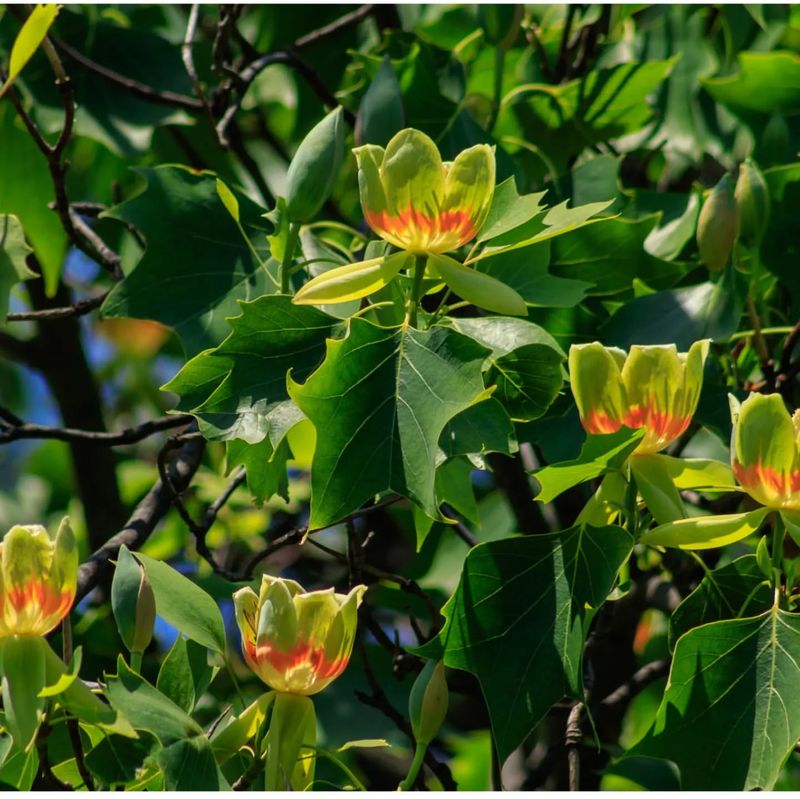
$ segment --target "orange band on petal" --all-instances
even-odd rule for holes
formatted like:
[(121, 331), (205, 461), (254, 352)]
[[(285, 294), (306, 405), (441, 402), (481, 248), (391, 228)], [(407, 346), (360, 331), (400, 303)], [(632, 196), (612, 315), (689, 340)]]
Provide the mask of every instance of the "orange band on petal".
[(378, 212), (367, 210), (365, 214), (366, 221), (379, 235), (386, 233), (407, 246), (413, 246), (425, 251), (439, 251), (444, 244), (447, 250), (454, 249), (475, 237), (476, 232), (471, 216), (466, 210), (458, 209), (443, 211), (433, 217), (411, 207), (393, 216), (384, 210)]
[(582, 424), (587, 432), (591, 434), (607, 434), (615, 432), (620, 428), (621, 422), (613, 419), (601, 411), (593, 410), (589, 412), (588, 418), (582, 420)]

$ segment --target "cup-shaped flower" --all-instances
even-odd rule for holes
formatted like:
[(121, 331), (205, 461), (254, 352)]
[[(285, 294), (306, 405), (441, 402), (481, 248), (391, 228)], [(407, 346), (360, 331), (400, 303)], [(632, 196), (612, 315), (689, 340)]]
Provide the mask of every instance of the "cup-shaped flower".
[(367, 587), (358, 585), (346, 595), (334, 593), (333, 589), (307, 592), (295, 581), (263, 575), (258, 595), (249, 586), (236, 592), (233, 597), (245, 660), (254, 672), (275, 691), (309, 696), (321, 691), (342, 673), (349, 662), (357, 625), (357, 610)]
[(38, 525), (14, 526), (6, 534), (0, 544), (0, 638), (15, 636), (43, 636), (55, 628), (70, 610), (76, 593), (78, 561), (77, 543), (66, 517), (59, 528), (53, 541), (44, 527)]
[(492, 200), (495, 184), (495, 155), (492, 147), (481, 144), (462, 151), (452, 163), (444, 164), (435, 143), (422, 132), (409, 128), (398, 132), (389, 142), (386, 149), (375, 145), (365, 145), (354, 150), (358, 165), (358, 177), (361, 201), (366, 220), (376, 234), (394, 246), (414, 254), (440, 254), (454, 250), (473, 239), (485, 220)]
[(790, 416), (779, 394), (765, 395), (753, 394), (745, 400), (734, 414), (734, 425), (731, 450), (732, 470), (738, 482), (753, 499), (770, 509), (795, 511), (800, 510), (800, 410)]
[(709, 346), (708, 340), (694, 342), (687, 353), (678, 353), (675, 345), (633, 346), (628, 354), (619, 348), (605, 347), (597, 342), (572, 346), (569, 355), (571, 385), (584, 429), (591, 434), (613, 433), (624, 425), (630, 428), (645, 428), (645, 434), (636, 449), (637, 454), (648, 454), (660, 451), (686, 430), (696, 409), (702, 387), (703, 369)]

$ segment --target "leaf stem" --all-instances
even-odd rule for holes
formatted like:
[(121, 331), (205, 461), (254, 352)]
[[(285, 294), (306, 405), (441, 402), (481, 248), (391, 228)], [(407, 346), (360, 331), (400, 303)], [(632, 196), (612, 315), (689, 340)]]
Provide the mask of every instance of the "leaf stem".
[(417, 743), (413, 759), (409, 770), (406, 777), (398, 786), (398, 791), (403, 791), (410, 790), (413, 786), (422, 767), (427, 749), (427, 745)]
[(772, 545), (772, 579), (773, 587), (777, 592), (780, 586), (781, 567), (783, 556), (785, 530), (782, 519), (779, 513), (774, 514)]
[(291, 223), (289, 227), (286, 245), (280, 269), (280, 288), (281, 294), (291, 294), (290, 288), (291, 266), (299, 236), (300, 227), (299, 223)]
[(137, 673), (141, 674), (141, 672), (143, 653), (140, 651), (132, 651), (130, 657), (130, 664), (131, 670)]
[(417, 313), (419, 302), (421, 298), (421, 292), (427, 261), (427, 254), (416, 255), (413, 276), (412, 289), (408, 296), (406, 309), (405, 324), (415, 327), (417, 326)]

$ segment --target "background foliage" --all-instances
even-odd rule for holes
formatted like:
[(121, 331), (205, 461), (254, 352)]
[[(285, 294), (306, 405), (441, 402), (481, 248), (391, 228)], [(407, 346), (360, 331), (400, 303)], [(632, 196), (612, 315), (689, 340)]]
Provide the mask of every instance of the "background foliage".
[[(451, 706), (421, 779), (430, 787), (585, 788), (796, 788), (800, 785), (798, 679), (800, 621), (791, 612), (754, 616), (772, 604), (755, 556), (758, 537), (698, 554), (637, 546), (623, 527), (574, 526), (602, 471), (624, 460), (636, 442), (628, 435), (586, 443), (562, 368), (569, 345), (596, 339), (620, 347), (713, 339), (698, 411), (670, 454), (729, 461), (728, 392), (779, 391), (792, 409), (797, 403), (800, 174), (800, 9), (788, 5), (524, 6), (513, 19), (468, 5), (272, 6), (75, 5), (62, 8), (49, 34), (64, 74), (39, 49), (0, 103), (0, 527), (71, 517), (81, 544), (80, 602), (71, 617), (84, 680), (100, 680), (141, 736), (74, 736), (60, 723), (29, 754), (9, 754), (0, 737), (0, 783), (20, 788), (87, 785), (214, 789), (239, 781), (248, 766), (238, 758), (211, 769), (202, 733), (227, 708), (264, 691), (241, 660), (230, 594), (263, 569), (311, 587), (369, 584), (352, 662), (343, 677), (315, 699), (322, 746), (333, 753), (353, 738), (383, 740), (390, 746), (352, 746), (317, 765), (317, 785), (394, 788), (407, 772), (412, 750), (406, 706), (411, 683), (427, 657), (445, 658)], [(428, 133), (447, 161), (476, 142), (495, 145), (499, 184), (474, 268), (513, 286), (529, 304), (527, 321), (462, 309), (434, 330), (401, 330), (389, 307), (350, 322), (350, 337), (326, 349), (359, 304), (299, 308), (277, 294), (275, 282), (290, 233), (283, 204), (290, 160), (311, 128), (337, 105), (343, 106), (347, 145), (384, 144), (404, 126)], [(760, 248), (741, 240), (726, 270), (711, 274), (698, 255), (696, 224), (709, 190), (749, 156), (761, 167), (771, 200), (768, 228)], [(347, 151), (321, 212), (298, 233), (311, 274), (383, 253), (362, 220), (354, 160)], [(113, 620), (107, 559), (123, 543), (143, 553), (159, 616), (138, 676), (117, 658), (126, 648)], [(0, 62), (7, 73), (10, 50), (28, 10), (17, 5), (0, 10)], [(739, 495), (683, 492), (691, 514), (734, 512)], [(360, 390), (367, 346), (380, 351), (385, 370)], [(220, 198), (216, 175), (234, 193), (238, 219)], [(353, 391), (335, 412), (322, 400), (333, 390)], [(578, 465), (530, 478), (536, 468), (580, 458)], [(425, 418), (422, 430), (402, 426), (404, 408)], [(493, 398), (474, 404), (488, 384), (497, 386)], [(190, 579), (176, 582), (166, 563)], [(786, 563), (799, 553), (787, 540)]]

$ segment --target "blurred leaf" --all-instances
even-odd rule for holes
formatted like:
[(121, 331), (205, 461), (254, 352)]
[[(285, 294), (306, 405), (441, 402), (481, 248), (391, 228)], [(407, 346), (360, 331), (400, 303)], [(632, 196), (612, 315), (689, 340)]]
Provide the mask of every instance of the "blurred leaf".
[(591, 70), (583, 77), (558, 86), (543, 84), (522, 84), (503, 99), (503, 109), (498, 126), (499, 132), (521, 139), (530, 138), (553, 162), (560, 172), (564, 172), (569, 160), (587, 147), (640, 130), (651, 120), (654, 111), (646, 99), (666, 78), (675, 63), (674, 59), (624, 64), (606, 69)]
[(487, 543), (473, 548), (467, 557), (458, 589), (445, 607), (446, 624), (436, 639), (421, 650), (425, 657), (443, 657), (445, 665), (469, 671), (477, 676), (488, 705), (497, 748), (502, 763), (554, 704), (565, 696), (583, 699), (582, 652), (592, 608), (598, 607), (606, 598), (620, 568), (631, 552), (633, 540), (622, 528), (611, 526), (603, 528), (577, 527), (561, 532)]
[(674, 761), (681, 771), (681, 790), (772, 790), (784, 761), (800, 736), (800, 699), (796, 687), (800, 674), (800, 617), (774, 607), (756, 618), (719, 621), (689, 631), (677, 643), (667, 688), (653, 728), (632, 753), (664, 758)]
[(16, 79), (30, 59), (45, 39), (49, 29), (58, 13), (60, 8), (59, 4), (37, 4), (23, 24), (14, 42), (10, 55), (8, 73), (5, 81), (0, 88), (0, 99)]
[(54, 292), (61, 274), (62, 263), (66, 250), (66, 236), (57, 216), (48, 207), (48, 203), (54, 200), (54, 190), (46, 161), (27, 132), (17, 125), (14, 109), (10, 102), (0, 103), (0, 194), (0, 214), (14, 214), (20, 222), (42, 268), (48, 293)]
[(743, 308), (743, 282), (730, 266), (716, 282), (706, 282), (690, 287), (664, 291), (634, 299), (623, 306), (603, 325), (603, 340), (608, 344), (628, 349), (633, 344), (661, 344), (674, 343), (680, 351), (685, 351), (697, 340), (707, 338), (725, 342), (737, 329)]
[(800, 57), (796, 53), (775, 51), (766, 53), (754, 52), (743, 52), (738, 55), (739, 71), (732, 76), (703, 79), (702, 83), (715, 100), (723, 104), (735, 113), (757, 112), (764, 114), (773, 114), (777, 112), (799, 113), (800, 109)]
[(28, 269), (25, 258), (33, 251), (26, 243), (22, 227), (16, 216), (5, 214), (0, 214), (0, 327), (5, 323), (5, 318), (8, 312), (9, 300), (9, 294), (13, 286), (20, 281), (35, 277), (35, 273)]
[(92, 774), (108, 786), (133, 781), (144, 760), (154, 746), (155, 742), (149, 735), (145, 734), (136, 739), (132, 739), (116, 735), (106, 736), (85, 755), (85, 762)]
[(164, 166), (140, 171), (148, 185), (139, 195), (111, 209), (107, 215), (138, 227), (147, 241), (147, 247), (139, 263), (112, 291), (102, 308), (105, 317), (127, 316), (158, 321), (175, 329), (190, 357), (206, 347), (217, 345), (229, 333), (226, 318), (239, 310), (238, 302), (272, 292), (276, 286), (256, 260), (250, 247), (255, 246), (264, 261), (268, 255), (263, 234), (267, 232), (259, 208), (243, 195), (238, 195), (242, 227), (255, 238), (255, 244), (248, 246), (217, 193), (215, 177), (209, 173), (199, 173), (180, 167)]
[(373, 80), (361, 101), (358, 114), (356, 138), (359, 144), (372, 144), (385, 146), (394, 134), (404, 127), (404, 117), (403, 102), (399, 83), (390, 59), (385, 56)]

